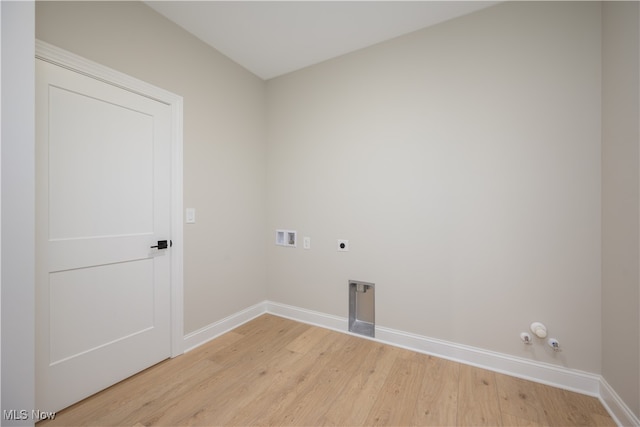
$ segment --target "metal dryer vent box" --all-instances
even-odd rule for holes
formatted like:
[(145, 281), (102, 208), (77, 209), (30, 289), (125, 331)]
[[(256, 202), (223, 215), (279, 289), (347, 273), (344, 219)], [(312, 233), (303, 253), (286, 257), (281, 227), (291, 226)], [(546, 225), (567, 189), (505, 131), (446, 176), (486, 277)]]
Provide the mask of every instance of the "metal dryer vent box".
[(355, 333), (370, 337), (375, 337), (375, 284), (361, 281), (349, 280), (349, 331)]

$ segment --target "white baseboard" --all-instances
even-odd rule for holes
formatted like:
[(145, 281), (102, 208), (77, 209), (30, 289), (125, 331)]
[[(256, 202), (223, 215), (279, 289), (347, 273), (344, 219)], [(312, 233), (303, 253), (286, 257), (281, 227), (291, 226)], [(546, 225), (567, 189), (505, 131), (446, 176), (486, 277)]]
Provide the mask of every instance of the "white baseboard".
[[(426, 337), (389, 328), (376, 326), (373, 340), (395, 346), (506, 374), (512, 376), (580, 393), (599, 398), (619, 426), (640, 426), (640, 421), (600, 375), (575, 370), (464, 345)], [(264, 301), (185, 336), (184, 348), (188, 351), (265, 313), (274, 315), (348, 334), (348, 319), (342, 317), (270, 301)]]
[(597, 397), (599, 388), (599, 376), (581, 371), (573, 370), (546, 363), (533, 361), (526, 359), (478, 348), (412, 334), (383, 327), (376, 327), (376, 338), (383, 342), (454, 361), (528, 380)]
[(348, 332), (348, 320), (345, 318), (320, 312), (304, 309), (297, 307), (266, 300), (266, 309), (268, 313), (305, 323), (314, 325), (341, 332)]
[[(502, 373), (593, 396), (598, 396), (600, 381), (600, 377), (596, 375), (512, 356), (477, 348), (422, 336), (376, 325), (375, 332), (375, 340), (384, 343), (478, 367)], [(348, 319), (278, 303), (267, 301), (267, 312), (299, 321), (347, 333), (348, 327)]]
[(261, 302), (238, 312), (184, 336), (184, 344), (183, 348), (185, 353), (247, 322), (265, 313), (266, 313), (266, 302)]
[[(376, 326), (374, 340), (391, 345), (506, 374), (512, 376), (600, 398), (599, 399), (619, 426), (640, 426), (640, 421), (600, 375), (575, 370), (486, 350), (422, 336), (384, 327)], [(266, 309), (268, 313), (342, 332), (348, 333), (348, 320), (349, 319), (266, 300)]]
[(613, 418), (619, 426), (640, 426), (640, 420), (628, 407), (611, 387), (604, 378), (602, 378), (599, 396), (604, 406), (606, 407)]

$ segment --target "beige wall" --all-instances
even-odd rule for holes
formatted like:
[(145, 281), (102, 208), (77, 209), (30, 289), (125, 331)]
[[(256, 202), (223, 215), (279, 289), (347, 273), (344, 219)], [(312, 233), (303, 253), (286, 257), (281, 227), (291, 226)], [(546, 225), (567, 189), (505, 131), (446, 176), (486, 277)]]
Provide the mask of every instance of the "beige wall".
[(184, 206), (196, 208), (196, 224), (184, 224), (184, 265), (185, 333), (191, 332), (265, 299), (265, 245), (259, 240), (265, 229), (265, 98), (264, 82), (183, 30), (140, 2), (38, 2), (36, 8), (36, 37), (40, 39), (175, 93), (184, 97)]
[(603, 251), (602, 255), (603, 359), (603, 376), (636, 415), (640, 416), (640, 202), (640, 130), (638, 126), (640, 89), (640, 12), (637, 2), (604, 2), (603, 7), (603, 89), (602, 178)]
[[(185, 155), (184, 206), (197, 208), (197, 225), (185, 225), (185, 333), (191, 332), (267, 298), (279, 302), (346, 317), (348, 278), (376, 282), (378, 325), (604, 375), (628, 406), (639, 415), (640, 293), (638, 282), (640, 256), (638, 105), (629, 86), (638, 88), (638, 5), (589, 2), (518, 2), (503, 4), (278, 78), (265, 83), (138, 2), (38, 2), (36, 9), (36, 37), (184, 96), (185, 105)], [(523, 348), (517, 336), (534, 320), (544, 321), (565, 350), (557, 355), (541, 344)], [(287, 227), (312, 238), (310, 250), (275, 247), (274, 229)], [(350, 239), (349, 253), (336, 252), (336, 238)]]
[[(275, 228), (296, 229), (300, 236), (311, 236), (312, 250), (268, 246), (268, 295), (271, 300), (345, 317), (348, 310), (347, 279), (376, 282), (376, 317), (377, 325), (596, 373), (601, 369), (600, 247), (600, 145), (601, 19), (599, 3), (516, 2), (503, 4), (267, 82), (268, 116), (268, 238), (271, 242)], [(523, 346), (518, 336), (533, 321), (543, 321), (565, 350), (557, 354), (545, 345)], [(335, 243), (337, 238), (350, 239), (350, 252), (338, 253)]]

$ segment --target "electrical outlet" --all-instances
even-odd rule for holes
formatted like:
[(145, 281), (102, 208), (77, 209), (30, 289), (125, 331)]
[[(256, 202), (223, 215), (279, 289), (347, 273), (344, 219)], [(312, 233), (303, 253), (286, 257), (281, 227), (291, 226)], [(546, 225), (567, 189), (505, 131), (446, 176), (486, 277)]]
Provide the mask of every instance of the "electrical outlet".
[(344, 252), (349, 251), (349, 240), (339, 239), (338, 238), (337, 245), (337, 250), (341, 252)]
[(306, 235), (303, 239), (303, 248), (308, 250), (309, 248), (310, 250), (311, 241), (310, 237), (306, 237)]

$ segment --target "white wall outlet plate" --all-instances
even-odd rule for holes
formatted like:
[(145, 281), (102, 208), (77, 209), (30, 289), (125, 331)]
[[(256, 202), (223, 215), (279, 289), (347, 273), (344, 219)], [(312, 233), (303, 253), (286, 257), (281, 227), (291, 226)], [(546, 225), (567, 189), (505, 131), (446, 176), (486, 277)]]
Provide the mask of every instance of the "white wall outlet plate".
[(349, 240), (339, 239), (338, 238), (337, 245), (337, 250), (341, 252), (344, 252), (349, 251)]
[(186, 223), (194, 223), (196, 222), (195, 215), (195, 208), (186, 208), (186, 216), (185, 214)]
[(311, 241), (310, 237), (305, 236), (303, 239), (303, 248), (308, 250), (308, 248), (309, 250), (311, 245)]

